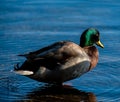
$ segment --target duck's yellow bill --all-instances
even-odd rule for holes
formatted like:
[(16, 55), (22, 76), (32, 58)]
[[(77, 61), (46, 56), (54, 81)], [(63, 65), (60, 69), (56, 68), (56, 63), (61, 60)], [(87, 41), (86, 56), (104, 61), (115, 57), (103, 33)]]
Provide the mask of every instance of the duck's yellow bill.
[(101, 47), (104, 48), (104, 46), (100, 41), (100, 40), (96, 42), (96, 46), (97, 45)]

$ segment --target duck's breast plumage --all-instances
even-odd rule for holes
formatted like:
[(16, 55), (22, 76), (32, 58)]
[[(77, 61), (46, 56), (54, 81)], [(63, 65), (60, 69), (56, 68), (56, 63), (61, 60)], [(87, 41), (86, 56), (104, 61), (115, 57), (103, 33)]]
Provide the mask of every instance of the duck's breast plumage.
[(86, 52), (90, 59), (90, 66), (91, 64), (90, 69), (91, 70), (92, 69), (97, 65), (98, 61), (99, 53), (96, 47), (94, 46), (87, 46), (89, 47), (84, 47), (84, 51)]

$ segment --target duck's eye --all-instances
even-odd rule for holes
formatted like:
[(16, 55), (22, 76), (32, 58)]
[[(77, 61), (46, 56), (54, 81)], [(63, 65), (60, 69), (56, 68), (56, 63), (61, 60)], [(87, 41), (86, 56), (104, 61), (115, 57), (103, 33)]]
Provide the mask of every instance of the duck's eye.
[(99, 35), (97, 34), (94, 36), (99, 37)]
[(98, 41), (99, 41), (99, 35), (97, 34), (95, 35), (92, 36), (92, 37), (95, 42)]

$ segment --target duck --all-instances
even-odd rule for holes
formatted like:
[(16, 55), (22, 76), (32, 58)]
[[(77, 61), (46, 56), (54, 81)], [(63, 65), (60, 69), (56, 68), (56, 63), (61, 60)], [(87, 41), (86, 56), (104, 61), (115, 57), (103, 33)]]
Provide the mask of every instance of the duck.
[(81, 35), (80, 40), (80, 44), (77, 44), (71, 41), (66, 40), (64, 41), (59, 41), (52, 44), (48, 46), (41, 48), (38, 50), (23, 54), (17, 55), (20, 56), (25, 57), (26, 59), (20, 66), (18, 62), (14, 67), (14, 72), (21, 75), (25, 76), (37, 81), (45, 83), (50, 83), (54, 84), (55, 83), (57, 84), (72, 80), (79, 77), (84, 74), (90, 71), (94, 68), (95, 68), (98, 62), (99, 53), (98, 50), (95, 45), (99, 46), (104, 49), (104, 45), (101, 43), (100, 38), (100, 34), (98, 30), (94, 28), (87, 28)]

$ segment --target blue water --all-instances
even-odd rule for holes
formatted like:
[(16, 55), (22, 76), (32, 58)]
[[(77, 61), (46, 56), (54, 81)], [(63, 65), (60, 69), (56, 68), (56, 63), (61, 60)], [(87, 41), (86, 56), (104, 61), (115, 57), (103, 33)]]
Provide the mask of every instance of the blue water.
[[(38, 101), (47, 102), (45, 101), (52, 102), (50, 101), (59, 102), (63, 101), (82, 102), (120, 102), (120, 1), (118, 0), (76, 0), (70, 1), (66, 0), (62, 1), (58, 0), (42, 0), (44, 1), (38, 0), (1, 0), (0, 3), (0, 102), (11, 101), (21, 101), (30, 102), (40, 100)], [(33, 51), (48, 45), (56, 41), (65, 40), (70, 40), (76, 42), (74, 43), (79, 43), (79, 39), (80, 35), (85, 29), (91, 27), (95, 27), (100, 31), (101, 35), (101, 40), (105, 47), (104, 49), (98, 48), (100, 55), (98, 64), (96, 68), (77, 79), (66, 82), (62, 88), (58, 88), (50, 86), (40, 82), (35, 81), (26, 77), (18, 75), (12, 72), (14, 66), (17, 62), (21, 62), (25, 60), (25, 59), (17, 56), (17, 54), (27, 53), (25, 52)]]

